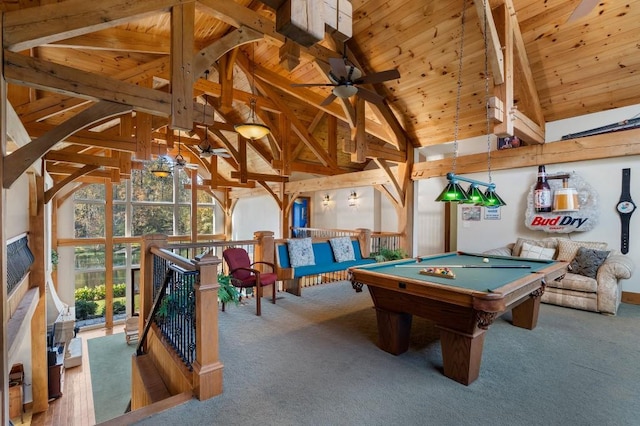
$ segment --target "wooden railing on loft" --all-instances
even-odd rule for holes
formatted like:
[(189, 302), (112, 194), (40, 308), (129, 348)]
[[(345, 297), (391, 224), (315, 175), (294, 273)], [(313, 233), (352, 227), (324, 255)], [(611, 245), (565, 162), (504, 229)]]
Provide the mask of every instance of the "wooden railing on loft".
[(380, 253), (381, 249), (391, 249), (389, 250), (403, 249), (402, 244), (402, 234), (389, 232), (372, 232), (367, 229), (361, 228), (354, 230), (328, 229), (314, 228), (291, 227), (292, 233), (296, 238), (303, 238), (307, 237), (318, 238), (330, 238), (344, 236), (352, 236), (357, 237), (365, 233), (369, 234), (368, 240), (370, 241), (369, 250), (372, 257)]
[[(218, 272), (224, 273), (221, 258), (222, 251), (228, 247), (244, 247), (254, 259), (273, 261), (273, 232), (264, 231), (255, 233), (256, 240), (242, 241), (216, 241), (204, 243), (168, 245), (167, 235), (148, 235), (143, 238), (140, 278), (140, 327), (142, 331), (136, 355), (132, 360), (132, 390), (131, 409), (135, 410), (175, 395), (191, 392), (201, 401), (222, 393), (223, 365), (219, 358), (218, 327)], [(200, 253), (194, 260), (184, 257), (176, 253)]]

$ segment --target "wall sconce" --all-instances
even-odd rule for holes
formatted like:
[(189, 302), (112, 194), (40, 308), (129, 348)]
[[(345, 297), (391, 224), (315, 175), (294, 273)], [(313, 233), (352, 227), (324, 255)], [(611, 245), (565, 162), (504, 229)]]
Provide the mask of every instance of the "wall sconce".
[(323, 206), (328, 206), (330, 201), (330, 198), (328, 194), (325, 194), (322, 201)]
[(357, 195), (355, 191), (352, 191), (348, 198), (348, 205), (351, 206), (355, 206), (357, 201)]

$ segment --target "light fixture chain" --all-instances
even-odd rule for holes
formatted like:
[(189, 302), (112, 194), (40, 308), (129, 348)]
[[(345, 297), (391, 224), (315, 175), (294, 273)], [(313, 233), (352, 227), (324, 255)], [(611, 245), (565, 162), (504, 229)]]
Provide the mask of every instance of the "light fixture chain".
[(485, 101), (487, 145), (487, 163), (488, 179), (489, 183), (492, 183), (491, 172), (491, 132), (490, 125), (489, 86), (488, 50), (488, 44), (487, 29), (488, 25), (487, 10), (487, 0), (483, 0), (483, 30), (484, 52), (484, 67), (485, 89)]
[(454, 123), (454, 153), (452, 169), (455, 174), (458, 152), (458, 139), (459, 125), (461, 101), (462, 75), (463, 67), (463, 56), (464, 40), (466, 17), (465, 19), (466, 7), (466, 0), (463, 0), (463, 5), (461, 17), (461, 27), (460, 44), (459, 55), (458, 78), (457, 84), (456, 109)]

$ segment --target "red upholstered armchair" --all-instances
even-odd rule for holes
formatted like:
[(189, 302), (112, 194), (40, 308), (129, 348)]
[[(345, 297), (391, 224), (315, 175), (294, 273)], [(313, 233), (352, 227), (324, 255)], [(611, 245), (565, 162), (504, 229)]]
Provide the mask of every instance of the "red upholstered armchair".
[[(274, 284), (272, 304), (276, 303), (276, 291), (275, 284), (277, 277), (274, 264), (268, 262), (260, 261), (252, 263), (246, 250), (239, 248), (229, 248), (223, 251), (223, 256), (229, 268), (229, 273), (232, 285), (241, 288), (256, 287), (256, 303), (257, 315), (261, 316), (261, 309), (262, 287)], [(253, 267), (258, 264), (264, 264), (270, 266), (272, 272), (261, 272)]]

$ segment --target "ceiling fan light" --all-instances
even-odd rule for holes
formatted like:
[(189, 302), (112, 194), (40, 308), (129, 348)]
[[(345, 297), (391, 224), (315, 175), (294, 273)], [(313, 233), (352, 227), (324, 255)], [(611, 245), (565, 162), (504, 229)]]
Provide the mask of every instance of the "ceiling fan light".
[[(344, 77), (347, 78), (351, 81), (357, 80), (361, 78), (363, 74), (362, 73), (357, 67), (353, 66), (348, 66), (346, 69), (347, 75)], [(337, 84), (340, 82), (334, 78), (333, 74), (329, 73), (329, 78), (333, 83)], [(350, 77), (349, 77), (349, 73), (351, 73)]]
[(243, 123), (237, 124), (234, 127), (237, 133), (238, 133), (245, 138), (254, 140), (259, 139), (269, 134), (270, 130), (268, 126), (258, 123)]
[(355, 86), (349, 85), (344, 85), (342, 86), (338, 86), (334, 88), (332, 92), (336, 96), (340, 98), (347, 98), (353, 96), (357, 93), (357, 89)]

